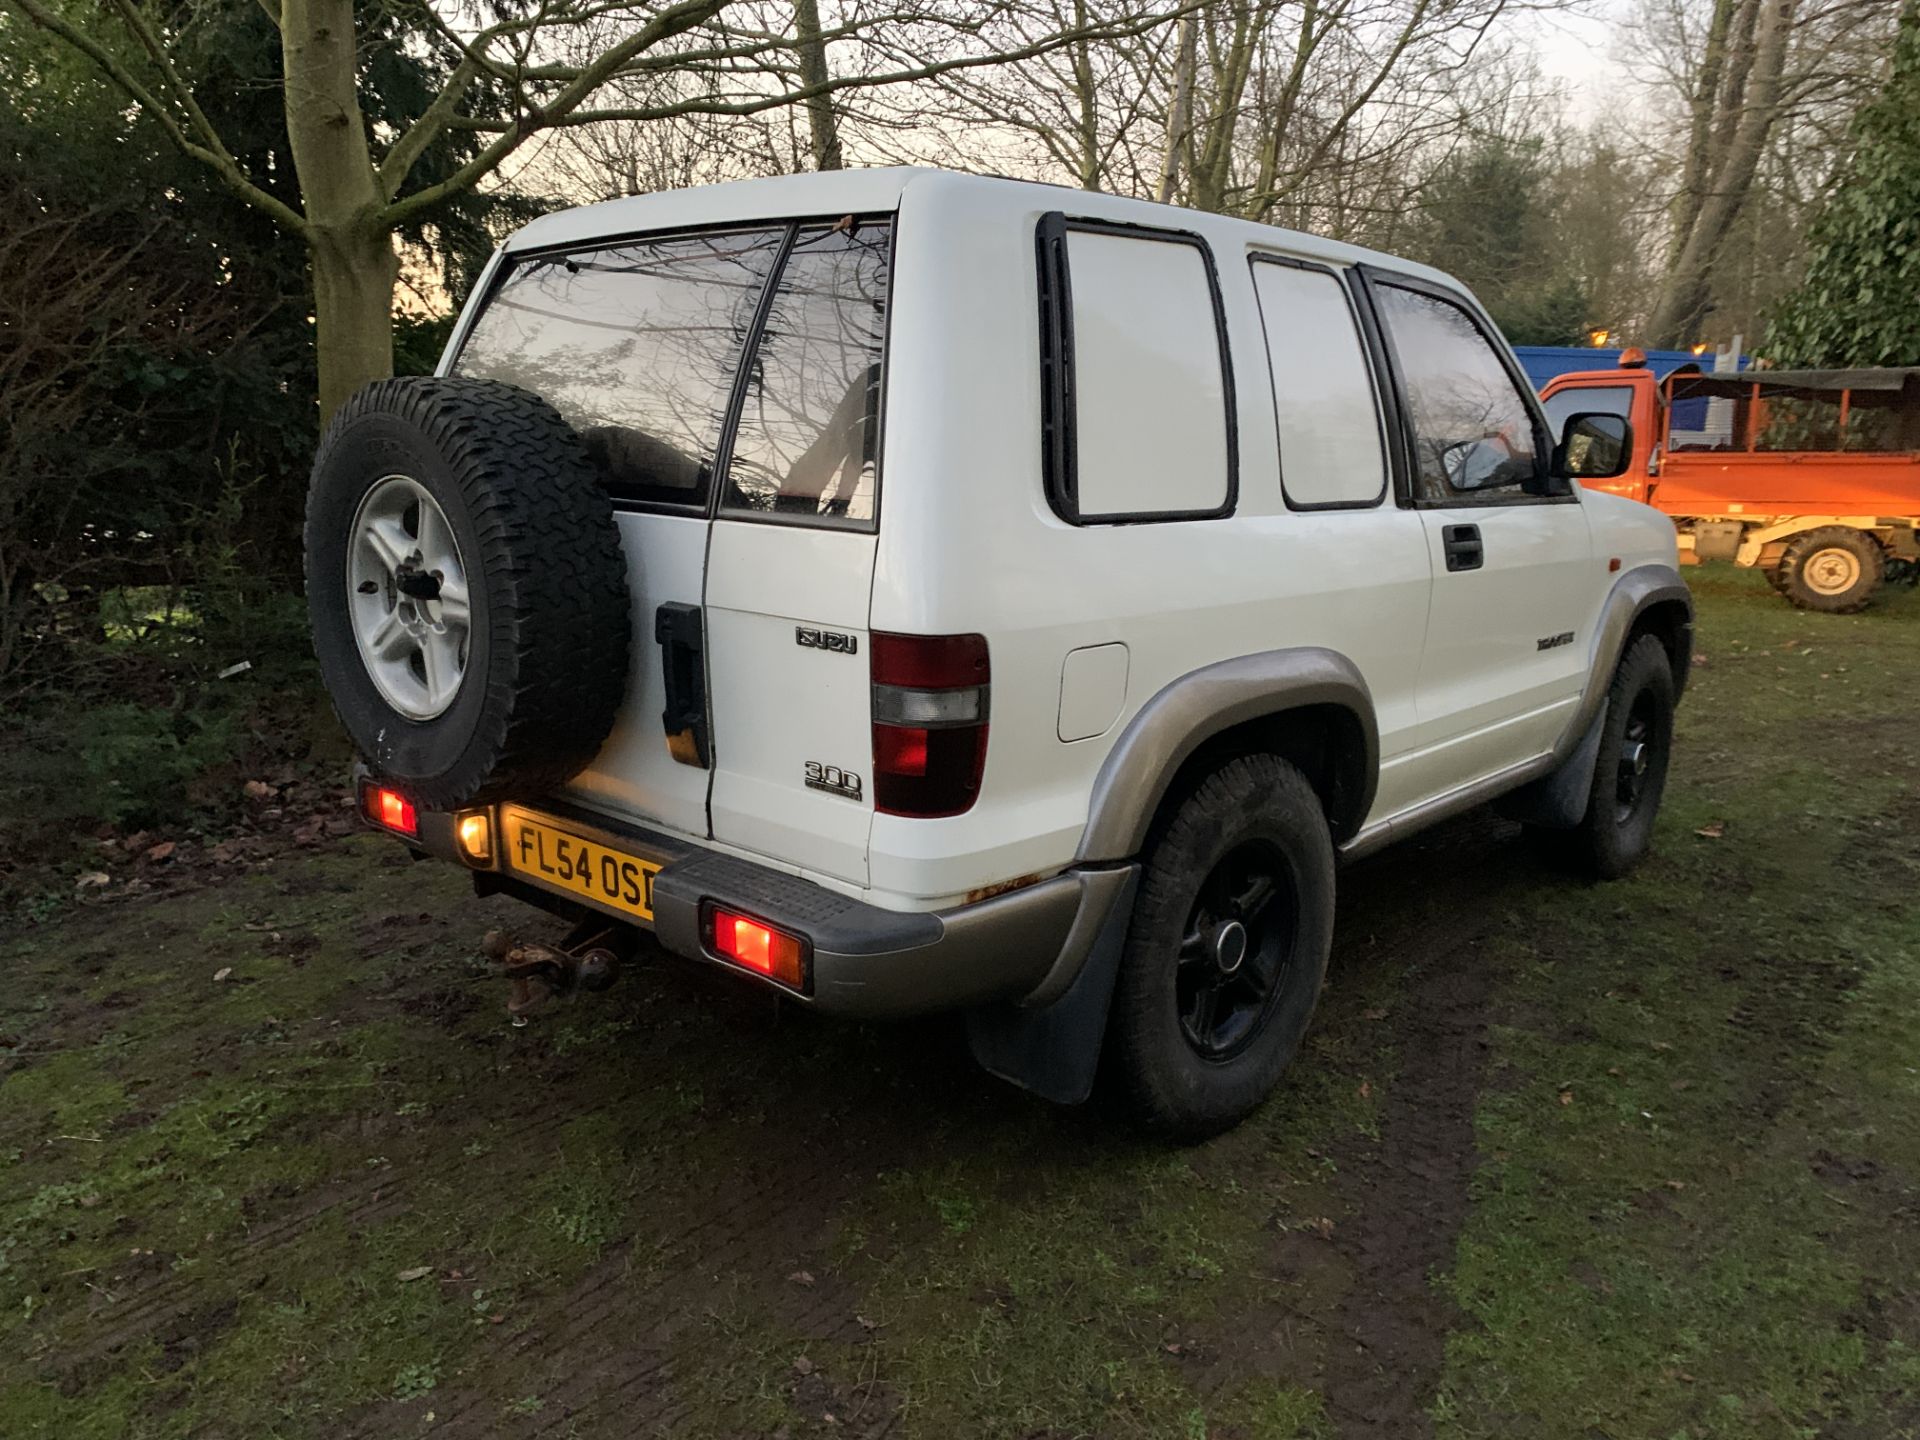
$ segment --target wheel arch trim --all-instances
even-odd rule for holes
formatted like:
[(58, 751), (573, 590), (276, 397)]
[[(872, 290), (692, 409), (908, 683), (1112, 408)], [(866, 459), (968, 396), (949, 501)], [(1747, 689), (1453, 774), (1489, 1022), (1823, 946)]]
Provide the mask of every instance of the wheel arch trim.
[(1603, 602), (1590, 649), (1588, 674), (1579, 705), (1552, 752), (1556, 764), (1567, 760), (1582, 742), (1606, 700), (1615, 670), (1640, 621), (1659, 606), (1679, 606), (1685, 618), (1678, 627), (1677, 652), (1673, 654), (1676, 701), (1683, 691), (1690, 673), (1694, 608), (1691, 593), (1675, 566), (1656, 563), (1637, 566), (1620, 576)]
[(1123, 861), (1139, 853), (1160, 807), (1182, 766), (1207, 742), (1241, 725), (1312, 707), (1328, 707), (1347, 713), (1354, 722), (1363, 747), (1358, 785), (1329, 818), (1336, 843), (1357, 831), (1372, 805), (1379, 772), (1378, 730), (1370, 691), (1360, 671), (1345, 656), (1323, 647), (1296, 647), (1230, 658), (1193, 670), (1162, 687), (1133, 716), (1107, 754), (1096, 777), (1075, 864)]

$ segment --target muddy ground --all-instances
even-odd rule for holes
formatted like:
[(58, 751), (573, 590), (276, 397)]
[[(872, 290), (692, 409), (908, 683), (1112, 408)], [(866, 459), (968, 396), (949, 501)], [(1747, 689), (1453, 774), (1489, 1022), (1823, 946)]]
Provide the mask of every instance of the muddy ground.
[(1134, 1139), (1104, 1106), (1060, 1112), (976, 1074), (951, 1023), (865, 1029), (817, 1022), (672, 960), (512, 1031), (475, 943), (491, 924), (550, 935), (552, 923), (323, 819), (276, 844), (197, 839), (101, 866), (109, 880), (42, 898), (0, 936), (10, 1007), (0, 1022), (0, 1436), (1171, 1436), (1912, 1437), (1920, 1434), (1920, 738), (1910, 694), (1920, 663), (1920, 601), (1904, 592), (1859, 618), (1799, 615), (1748, 576), (1702, 571), (1700, 650), (1656, 857), (1626, 883), (1579, 885), (1487, 813), (1471, 816), (1344, 872), (1330, 985), (1301, 1063), (1254, 1121), (1211, 1145), (1174, 1151)]

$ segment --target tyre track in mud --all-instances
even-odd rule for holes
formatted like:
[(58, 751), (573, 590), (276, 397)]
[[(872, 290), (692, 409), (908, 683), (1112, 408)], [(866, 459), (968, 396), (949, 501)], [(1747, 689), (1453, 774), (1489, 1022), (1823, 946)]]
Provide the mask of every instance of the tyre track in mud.
[[(634, 1235), (563, 1295), (547, 1297), (537, 1320), (474, 1358), (474, 1370), (566, 1365), (567, 1371), (540, 1388), (545, 1407), (516, 1434), (561, 1434), (585, 1422), (617, 1416), (625, 1433), (660, 1433), (679, 1403), (673, 1392), (676, 1342), (701, 1323), (716, 1292), (742, 1286), (763, 1306), (763, 1318), (804, 1339), (854, 1341), (865, 1336), (855, 1317), (856, 1293), (822, 1272), (809, 1287), (785, 1278), (808, 1264), (842, 1208), (871, 1183), (877, 1164), (898, 1165), (909, 1146), (894, 1136), (823, 1145), (820, 1135), (791, 1128), (760, 1149), (750, 1182), (732, 1169), (665, 1211), (675, 1223), (644, 1235)], [(453, 1437), (498, 1435), (503, 1431), (497, 1398), (476, 1390), (438, 1414), (435, 1433)], [(368, 1440), (392, 1434), (393, 1416), (376, 1411), (349, 1433)], [(641, 1242), (649, 1248), (647, 1260), (636, 1268), (634, 1247)], [(803, 1221), (794, 1220), (796, 1197), (802, 1200)]]
[(1394, 1440), (1431, 1434), (1427, 1411), (1443, 1366), (1446, 1336), (1461, 1316), (1434, 1280), (1450, 1266), (1470, 1203), (1469, 1186), (1477, 1163), (1473, 1119), (1485, 1075), (1487, 1038), (1499, 977), (1481, 943), (1510, 903), (1520, 903), (1543, 872), (1515, 839), (1516, 827), (1477, 811), (1342, 872), (1331, 978), (1387, 969), (1397, 972), (1384, 1043), (1397, 1051), (1397, 1067), (1382, 1091), (1378, 1141), (1355, 1137), (1333, 1149), (1331, 1228), (1285, 1229), (1267, 1254), (1268, 1297), (1251, 1313), (1234, 1318), (1242, 1334), (1224, 1345), (1201, 1384), (1206, 1391), (1229, 1391), (1260, 1374), (1317, 1392), (1342, 1440)]
[[(760, 1325), (796, 1341), (862, 1343), (871, 1338), (855, 1316), (860, 1292), (821, 1260), (842, 1215), (875, 1185), (878, 1172), (913, 1168), (942, 1142), (923, 1122), (927, 1114), (980, 1107), (973, 1073), (943, 1046), (918, 1043), (931, 1033), (923, 1026), (902, 1028), (887, 1042), (875, 1080), (811, 1070), (800, 1079), (792, 1111), (853, 1116), (822, 1126), (770, 1121), (735, 1137), (734, 1158), (687, 1172), (676, 1192), (651, 1198), (635, 1232), (624, 1236), (585, 1276), (559, 1292), (533, 1297), (528, 1323), (487, 1339), (463, 1365), (467, 1380), (436, 1395), (434, 1434), (452, 1437), (667, 1433), (689, 1403), (674, 1387), (684, 1343), (710, 1320), (716, 1300), (743, 1305)], [(357, 1440), (384, 1440), (412, 1414), (383, 1404), (355, 1415), (341, 1433)], [(503, 1417), (498, 1386), (488, 1376), (525, 1374), (544, 1404), (531, 1416)], [(893, 1406), (875, 1404), (859, 1425), (841, 1423), (836, 1434), (877, 1435), (893, 1424)], [(822, 1387), (843, 1379), (814, 1370), (804, 1383)], [(922, 1068), (900, 1088), (899, 1077), (917, 1062)], [(810, 1271), (810, 1285), (788, 1279), (798, 1270)], [(819, 1065), (816, 1052), (797, 1064)]]

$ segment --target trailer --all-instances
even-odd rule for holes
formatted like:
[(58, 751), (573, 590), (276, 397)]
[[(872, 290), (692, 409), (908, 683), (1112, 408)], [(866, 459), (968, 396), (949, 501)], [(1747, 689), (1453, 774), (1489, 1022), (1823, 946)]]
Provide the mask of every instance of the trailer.
[(1800, 608), (1840, 614), (1861, 610), (1887, 578), (1913, 579), (1920, 546), (1920, 368), (1752, 370), (1736, 374), (1709, 374), (1685, 365), (1658, 379), (1634, 351), (1626, 351), (1617, 369), (1564, 373), (1546, 384), (1541, 397), (1556, 433), (1573, 414), (1603, 413), (1628, 421), (1632, 461), (1618, 478), (1586, 483), (1660, 508), (1677, 526), (1683, 564), (1716, 558), (1763, 570), (1778, 591)]

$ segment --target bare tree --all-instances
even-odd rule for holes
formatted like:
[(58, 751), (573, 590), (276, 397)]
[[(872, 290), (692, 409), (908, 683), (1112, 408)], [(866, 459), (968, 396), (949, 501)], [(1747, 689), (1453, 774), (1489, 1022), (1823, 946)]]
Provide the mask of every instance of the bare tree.
[[(1676, 104), (1673, 151), (1677, 178), (1671, 201), (1666, 270), (1647, 318), (1646, 335), (1655, 344), (1682, 344), (1695, 339), (1720, 296), (1739, 285), (1724, 263), (1735, 258), (1782, 273), (1793, 269), (1802, 217), (1822, 193), (1840, 155), (1848, 118), (1879, 82), (1897, 8), (1877, 0), (1643, 0), (1635, 18), (1636, 49), (1653, 84)], [(1778, 202), (1755, 214), (1752, 207), (1757, 194)]]

